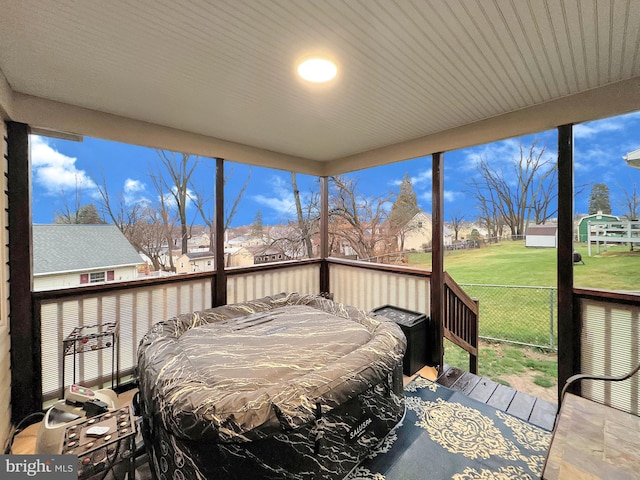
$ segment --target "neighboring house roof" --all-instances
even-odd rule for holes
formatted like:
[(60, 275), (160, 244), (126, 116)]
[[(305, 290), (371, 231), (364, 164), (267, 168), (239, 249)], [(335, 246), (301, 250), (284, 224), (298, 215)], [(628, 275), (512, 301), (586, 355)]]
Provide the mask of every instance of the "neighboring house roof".
[(195, 260), (208, 258), (212, 258), (214, 257), (214, 253), (210, 251), (205, 251), (207, 252), (189, 252), (185, 254), (183, 254), (183, 256), (187, 256), (190, 260)]
[(33, 261), (34, 275), (93, 270), (101, 268), (111, 268), (137, 265), (143, 263), (142, 259), (120, 230), (114, 225), (50, 224), (52, 225), (33, 225)]
[(246, 243), (257, 242), (261, 242), (264, 240), (261, 238), (256, 236), (250, 235), (243, 235), (241, 236), (235, 237), (226, 241), (225, 243), (229, 245), (233, 245)]
[(629, 153), (625, 156), (623, 157), (627, 164), (632, 167), (639, 168), (640, 168), (640, 148)]
[(526, 235), (544, 235), (555, 236), (557, 233), (557, 229), (558, 229), (557, 225), (529, 225), (526, 231)]
[(245, 247), (251, 254), (255, 256), (262, 255), (267, 255), (284, 254), (283, 250), (267, 245), (262, 245), (258, 246), (253, 246)]
[(595, 219), (598, 220), (606, 220), (604, 221), (613, 220), (620, 220), (619, 216), (614, 215), (610, 214), (607, 214), (600, 212), (596, 213), (590, 214), (584, 216), (580, 218), (579, 223), (582, 223), (583, 221), (587, 221)]

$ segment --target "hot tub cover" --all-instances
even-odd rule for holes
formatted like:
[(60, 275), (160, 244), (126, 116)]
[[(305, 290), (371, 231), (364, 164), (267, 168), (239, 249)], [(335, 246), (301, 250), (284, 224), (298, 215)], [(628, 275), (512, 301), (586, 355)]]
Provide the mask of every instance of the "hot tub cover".
[(156, 324), (140, 343), (139, 352), (140, 387), (148, 398), (152, 414), (159, 414), (164, 425), (175, 434), (192, 440), (207, 439), (219, 442), (245, 442), (311, 422), (316, 418), (319, 398), (323, 409), (329, 409), (381, 382), (402, 360), (407, 342), (397, 324), (376, 319), (355, 308), (313, 295), (281, 294), (273, 297), (187, 314)]
[(368, 315), (361, 310), (314, 295), (285, 293), (253, 301), (182, 315), (156, 324), (142, 340), (138, 350), (138, 368), (146, 438), (152, 446), (156, 474), (170, 474), (166, 462), (173, 463), (173, 473), (189, 463), (186, 475), (206, 478), (222, 474), (227, 478), (243, 478), (239, 472), (251, 472), (253, 478), (340, 478), (401, 419), (404, 408), (401, 368), (406, 341), (401, 329), (394, 323)]

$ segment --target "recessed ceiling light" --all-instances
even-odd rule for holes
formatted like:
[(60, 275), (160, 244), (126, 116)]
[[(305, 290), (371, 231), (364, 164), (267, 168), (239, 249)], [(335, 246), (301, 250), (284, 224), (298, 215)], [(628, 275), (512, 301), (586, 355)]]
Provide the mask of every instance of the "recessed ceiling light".
[(297, 70), (300, 77), (310, 82), (317, 83), (323, 83), (331, 80), (337, 75), (337, 67), (335, 63), (325, 58), (309, 58), (300, 63)]

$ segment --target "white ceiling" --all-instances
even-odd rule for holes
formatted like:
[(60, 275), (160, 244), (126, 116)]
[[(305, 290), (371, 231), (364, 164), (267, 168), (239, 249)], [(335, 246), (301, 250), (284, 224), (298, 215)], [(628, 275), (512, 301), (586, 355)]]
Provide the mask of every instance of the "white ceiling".
[[(34, 100), (51, 100), (215, 139), (313, 166), (307, 169), (321, 171), (320, 161), (332, 165), (331, 170), (358, 168), (428, 153), (430, 148), (471, 144), (556, 125), (640, 108), (640, 0), (396, 0), (208, 0), (55, 0), (0, 0), (0, 70), (7, 81), (11, 105), (5, 108), (15, 120), (38, 124)], [(327, 53), (339, 62), (340, 76), (330, 85), (318, 88), (296, 79), (295, 60), (314, 51)], [(576, 107), (591, 101), (600, 88), (615, 100), (592, 112)], [(464, 132), (472, 125), (487, 125), (475, 136)], [(446, 132), (458, 132), (459, 140), (451, 141)], [(544, 105), (555, 105), (555, 109), (535, 110)], [(43, 125), (53, 120), (41, 113)], [(575, 109), (574, 119), (564, 111)], [(449, 138), (448, 143), (427, 140)]]

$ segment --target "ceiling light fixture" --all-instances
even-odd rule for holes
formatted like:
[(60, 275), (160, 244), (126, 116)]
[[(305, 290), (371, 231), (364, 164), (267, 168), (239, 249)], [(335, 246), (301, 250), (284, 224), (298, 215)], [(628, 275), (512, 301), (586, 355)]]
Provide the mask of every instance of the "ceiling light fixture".
[(301, 78), (310, 82), (317, 83), (324, 83), (333, 79), (337, 73), (337, 67), (334, 62), (325, 58), (309, 58), (299, 63), (297, 70)]

